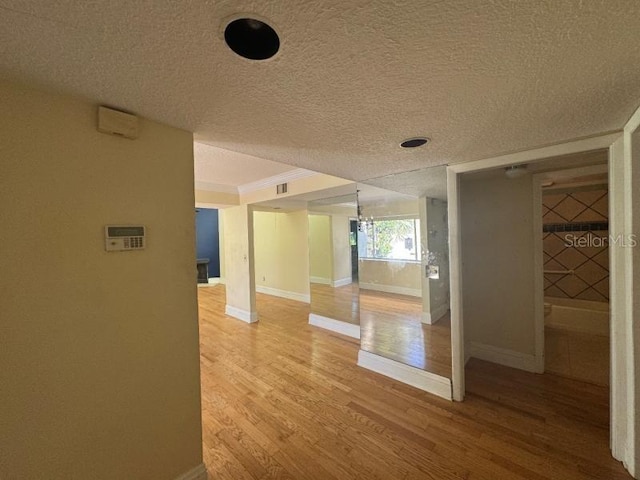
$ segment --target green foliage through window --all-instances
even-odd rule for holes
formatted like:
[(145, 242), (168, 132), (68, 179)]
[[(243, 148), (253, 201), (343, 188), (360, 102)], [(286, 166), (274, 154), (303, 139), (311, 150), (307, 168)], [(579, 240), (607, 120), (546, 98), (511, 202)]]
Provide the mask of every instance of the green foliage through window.
[(361, 250), (363, 256), (370, 258), (379, 258), (405, 260), (419, 260), (418, 252), (420, 247), (420, 236), (419, 219), (413, 219), (386, 219), (376, 220), (366, 224), (363, 237), (360, 241), (365, 244)]

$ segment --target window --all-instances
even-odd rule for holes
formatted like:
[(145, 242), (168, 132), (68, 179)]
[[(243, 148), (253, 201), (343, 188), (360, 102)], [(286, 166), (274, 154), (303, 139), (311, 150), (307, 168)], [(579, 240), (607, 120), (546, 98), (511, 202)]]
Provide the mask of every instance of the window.
[(407, 260), (420, 261), (420, 219), (411, 218), (405, 219), (382, 219), (370, 221), (365, 223), (359, 236), (359, 251), (361, 257), (400, 260)]

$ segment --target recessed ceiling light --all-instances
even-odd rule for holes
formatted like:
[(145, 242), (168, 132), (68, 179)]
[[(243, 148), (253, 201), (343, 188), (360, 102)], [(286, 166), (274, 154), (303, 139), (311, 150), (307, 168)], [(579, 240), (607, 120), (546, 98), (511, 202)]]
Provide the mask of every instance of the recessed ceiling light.
[(230, 22), (225, 28), (224, 37), (227, 44), (235, 53), (245, 58), (253, 60), (265, 60), (272, 57), (278, 52), (280, 45), (280, 40), (278, 35), (272, 27), (263, 21), (251, 18), (240, 18)]
[(424, 137), (417, 137), (415, 138), (407, 139), (400, 144), (401, 147), (406, 148), (413, 148), (422, 146), (426, 144), (429, 140), (428, 138)]

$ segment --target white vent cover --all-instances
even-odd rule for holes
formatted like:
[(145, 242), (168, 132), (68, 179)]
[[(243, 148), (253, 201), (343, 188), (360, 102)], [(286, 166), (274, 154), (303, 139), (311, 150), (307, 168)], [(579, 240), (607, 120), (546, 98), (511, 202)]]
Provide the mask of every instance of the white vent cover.
[(120, 136), (131, 139), (134, 139), (138, 137), (138, 117), (134, 115), (112, 109), (101, 105), (98, 110), (98, 131), (109, 134)]
[(288, 185), (287, 183), (277, 184), (277, 195), (283, 194), (287, 193), (288, 189)]

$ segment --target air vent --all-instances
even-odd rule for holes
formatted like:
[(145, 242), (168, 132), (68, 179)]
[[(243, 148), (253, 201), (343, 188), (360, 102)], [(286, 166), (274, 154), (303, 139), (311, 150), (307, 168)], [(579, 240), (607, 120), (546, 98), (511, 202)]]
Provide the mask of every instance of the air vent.
[(279, 195), (284, 194), (288, 192), (288, 185), (287, 183), (277, 184), (277, 195)]

